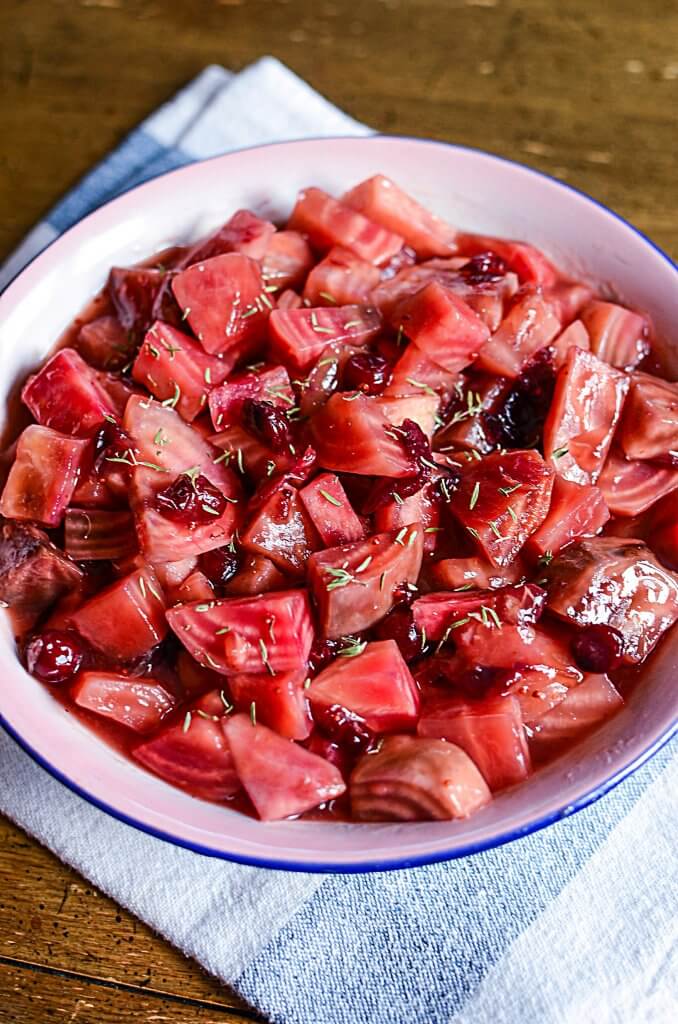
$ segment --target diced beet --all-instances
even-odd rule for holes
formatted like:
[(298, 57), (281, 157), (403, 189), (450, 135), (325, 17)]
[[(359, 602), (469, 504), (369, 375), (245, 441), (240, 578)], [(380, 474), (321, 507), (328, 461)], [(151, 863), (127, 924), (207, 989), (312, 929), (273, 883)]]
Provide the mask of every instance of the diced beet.
[(329, 251), (323, 260), (312, 269), (308, 276), (304, 287), (303, 296), (311, 306), (336, 306), (368, 304), (370, 293), (380, 282), (380, 274), (378, 268), (371, 263), (355, 255), (351, 250), (336, 246)]
[(523, 726), (519, 701), (514, 696), (491, 697), (478, 701), (468, 701), (457, 698), (443, 699), (424, 708), (416, 730), (419, 736), (440, 738), (454, 744), (466, 752), (479, 769), (492, 792), (523, 782), (529, 776), (531, 769), (530, 755)]
[(267, 289), (275, 289), (275, 295), (287, 289), (293, 289), (302, 285), (308, 273), (314, 265), (314, 257), (309, 245), (299, 232), (286, 230), (276, 232), (270, 239), (262, 261), (262, 275)]
[(25, 428), (19, 438), (15, 459), (0, 499), (0, 513), (9, 519), (30, 520), (49, 526), (59, 526), (75, 489), (88, 444), (86, 440), (67, 436), (49, 428), (33, 424)]
[(580, 685), (570, 690), (566, 698), (555, 708), (542, 717), (531, 732), (529, 740), (529, 747), (535, 759), (541, 761), (554, 756), (561, 752), (567, 744), (581, 739), (614, 714), (624, 705), (623, 699), (606, 675), (588, 675)]
[(371, 302), (398, 328), (400, 323), (397, 312), (405, 302), (432, 282), (436, 282), (464, 300), (490, 331), (496, 330), (503, 318), (505, 301), (511, 298), (518, 286), (517, 276), (508, 272), (498, 276), (492, 275), (489, 280), (477, 280), (476, 276), (467, 274), (466, 259), (433, 259), (425, 263), (403, 268), (391, 279), (385, 280), (371, 293)]
[(601, 360), (621, 370), (632, 370), (640, 364), (650, 351), (651, 324), (646, 316), (642, 316), (614, 303), (593, 300), (581, 312), (580, 317), (589, 334), (592, 352)]
[(66, 348), (60, 350), (45, 363), (36, 374), (29, 377), (22, 391), (22, 399), (38, 423), (63, 433), (82, 437), (87, 436), (109, 416), (115, 414), (115, 407), (105, 390), (99, 382), (96, 371), (89, 367), (74, 349)]
[(471, 556), (462, 558), (457, 557), (441, 559), (429, 567), (429, 576), (434, 587), (447, 590), (484, 589), (493, 589), (520, 582), (526, 571), (518, 558), (505, 567), (497, 568), (485, 558)]
[(434, 280), (406, 302), (394, 314), (406, 335), (426, 356), (449, 372), (457, 372), (472, 362), (489, 337), (489, 332), (486, 326), (466, 302)]
[(149, 329), (140, 348), (132, 369), (132, 378), (145, 387), (160, 401), (170, 401), (184, 420), (190, 422), (205, 409), (210, 391), (225, 380), (231, 368), (231, 362), (208, 355), (200, 345), (186, 334), (167, 324), (157, 321)]
[(548, 345), (559, 333), (561, 325), (552, 305), (537, 291), (529, 291), (516, 301), (507, 315), (480, 353), (478, 360), (479, 367), (486, 372), (510, 378), (517, 377), (536, 352)]
[(155, 318), (154, 307), (157, 297), (165, 282), (166, 270), (155, 267), (134, 267), (126, 268), (112, 267), (106, 285), (106, 290), (115, 310), (119, 321), (123, 329), (134, 343), (138, 342)]
[(104, 315), (84, 324), (80, 329), (74, 345), (76, 349), (86, 362), (100, 370), (118, 370), (128, 362), (134, 351), (134, 346), (117, 318), (110, 315)]
[(215, 594), (214, 588), (207, 576), (199, 570), (195, 570), (175, 587), (171, 589), (170, 596), (172, 602), (186, 603), (191, 602), (209, 602), (214, 598)]
[(112, 492), (98, 474), (87, 471), (85, 467), (88, 460), (86, 455), (81, 469), (81, 473), (72, 496), (71, 504), (79, 507), (103, 509), (109, 509), (117, 503)]
[(265, 821), (275, 820), (297, 815), (334, 799), (344, 793), (346, 788), (338, 768), (295, 743), (283, 738), (264, 725), (252, 723), (248, 715), (238, 714), (226, 719), (223, 729), (232, 753), (240, 781), (261, 819)]
[[(173, 561), (222, 546), (230, 541), (239, 519), (240, 486), (234, 473), (219, 458), (221, 454), (180, 418), (171, 407), (133, 397), (128, 403), (123, 426), (136, 445), (139, 454), (132, 475), (131, 505), (135, 516), (141, 549), (150, 561)], [(198, 470), (227, 500), (224, 512), (201, 525), (183, 527), (165, 516), (156, 503), (157, 494), (188, 470), (194, 475)]]
[(215, 354), (234, 351), (239, 355), (250, 350), (252, 346), (264, 338), (267, 317), (274, 305), (265, 291), (258, 266), (251, 259), (238, 253), (227, 253), (195, 264), (179, 273), (172, 281), (172, 289), (186, 319), (206, 352)]
[(398, 533), (377, 534), (364, 541), (328, 549), (312, 555), (308, 563), (308, 581), (316, 603), (322, 632), (325, 637), (334, 638), (357, 632), (373, 625), (386, 615), (394, 602), (394, 593), (404, 584), (415, 582), (419, 574), (423, 553), (423, 531), (420, 525), (404, 526)]
[(209, 408), (215, 430), (219, 431), (241, 420), (244, 402), (248, 399), (258, 399), (267, 401), (284, 410), (294, 406), (295, 401), (288, 373), (285, 367), (277, 365), (257, 370), (247, 370), (231, 377), (219, 387), (214, 388), (209, 395)]
[(0, 599), (6, 603), (11, 610), (16, 630), (22, 631), (33, 626), (40, 614), (66, 592), (75, 589), (83, 578), (82, 570), (49, 541), (47, 534), (33, 526), (7, 521), (0, 527)]
[[(109, 373), (101, 371), (95, 371), (97, 381), (105, 392), (114, 409), (114, 416), (117, 420), (123, 417), (127, 402), (133, 394), (143, 394), (137, 385), (131, 382), (130, 378), (122, 377), (114, 373)], [(105, 422), (110, 423), (110, 417)]]
[(661, 566), (650, 549), (640, 541), (609, 537), (581, 540), (561, 552), (546, 569), (549, 611), (581, 627), (594, 624), (603, 624), (620, 631), (624, 642), (624, 662), (637, 663), (644, 660), (665, 632), (678, 617), (678, 576)]
[(364, 539), (364, 529), (336, 475), (331, 473), (321, 473), (299, 491), (299, 496), (324, 546), (331, 547), (358, 541)]
[(515, 695), (518, 699), (524, 724), (532, 724), (563, 700), (571, 688), (581, 682), (583, 674), (573, 663), (568, 644), (559, 634), (541, 624), (517, 623), (500, 620), (499, 627), (492, 616), (487, 616), (485, 622), (480, 618), (471, 618), (468, 623), (455, 630), (454, 639), (460, 662), (457, 684), (461, 690), (465, 690), (462, 669), (464, 665), (471, 676), (479, 670), (489, 673), (489, 694), (497, 696)]
[(436, 256), (447, 256), (455, 253), (455, 229), (430, 212), (390, 179), (382, 175), (375, 175), (354, 187), (342, 196), (342, 203), (361, 213), (372, 221), (403, 237), (405, 243), (413, 249), (420, 260)]
[(542, 523), (548, 511), (553, 484), (554, 474), (536, 450), (527, 450), (493, 454), (464, 468), (459, 487), (452, 497), (450, 507), (456, 517), (475, 540), (492, 563), (499, 567), (507, 565), (514, 559), (527, 539)]
[(303, 306), (303, 301), (300, 295), (296, 292), (290, 289), (285, 289), (277, 298), (276, 308), (280, 310), (287, 310), (298, 309)]
[(241, 537), (241, 546), (253, 554), (268, 558), (282, 571), (298, 577), (303, 576), (308, 558), (320, 546), (314, 527), (295, 487), (285, 486), (274, 493), (258, 510)]
[(24, 648), (24, 658), (29, 672), (43, 682), (53, 685), (59, 685), (72, 678), (78, 671), (86, 654), (81, 639), (71, 630), (50, 628), (32, 636)]
[[(156, 561), (154, 564), (154, 570), (163, 589), (170, 589), (178, 585), (190, 575), (197, 568), (197, 559), (194, 557), (189, 557), (184, 559), (164, 562)], [(136, 567), (140, 567), (144, 560), (139, 557), (137, 561)]]
[(634, 373), (632, 377), (619, 432), (619, 442), (627, 459), (652, 459), (678, 467), (678, 384), (644, 373)]
[(290, 310), (274, 310), (269, 319), (269, 348), (273, 359), (292, 367), (301, 372), (308, 370), (330, 344), (340, 344), (363, 345), (381, 331), (381, 318), (375, 310), (353, 305), (332, 307), (303, 308)]
[[(556, 313), (563, 325), (573, 323), (581, 312), (584, 306), (588, 304), (593, 297), (594, 291), (589, 285), (579, 282), (572, 282), (560, 279), (556, 284), (546, 288), (545, 293), (546, 298), (554, 305)], [(589, 349), (588, 331), (586, 333), (586, 343), (578, 346)]]
[(353, 817), (361, 821), (390, 821), (445, 820), (468, 817), (490, 802), (491, 794), (478, 768), (460, 747), (442, 740), (421, 737), (387, 736), (379, 752), (364, 754), (351, 775), (350, 792)]
[(315, 719), (323, 726), (323, 713), (337, 706), (346, 709), (361, 718), (373, 733), (385, 733), (411, 729), (415, 727), (419, 710), (419, 691), (394, 639), (368, 643), (357, 655), (347, 656), (340, 655), (312, 681), (307, 693)]
[(400, 395), (377, 396), (375, 403), (390, 423), (396, 426), (401, 426), (405, 420), (410, 420), (417, 424), (423, 433), (430, 440), (435, 429), (440, 400), (436, 394), (430, 394), (421, 388), (417, 393)]
[(110, 510), (93, 508), (88, 509), (70, 508), (66, 512), (64, 526), (64, 546), (67, 553), (76, 561), (95, 561), (124, 559), (134, 555), (138, 549), (133, 517), (127, 509)]
[(220, 255), (236, 252), (255, 260), (262, 260), (276, 231), (274, 224), (257, 216), (249, 210), (242, 209), (237, 211), (225, 224), (206, 238), (200, 241), (189, 250), (181, 261), (182, 269)]
[(554, 364), (558, 370), (564, 365), (570, 349), (574, 347), (589, 351), (591, 346), (588, 332), (581, 320), (574, 320), (554, 340), (551, 346), (554, 356)]
[(114, 660), (130, 660), (146, 653), (163, 639), (167, 632), (164, 598), (157, 579), (149, 566), (142, 571), (134, 572), (97, 593), (83, 604), (71, 617), (73, 627), (95, 648)]
[(307, 673), (303, 670), (277, 674), (274, 678), (269, 673), (244, 675), (240, 674), (229, 676), (229, 689), (236, 708), (252, 715), (256, 721), (270, 728), (279, 735), (289, 739), (298, 740), (306, 739), (310, 735), (313, 724), (309, 713), (304, 684)]
[(554, 266), (541, 251), (534, 246), (524, 242), (507, 240), (469, 234), (461, 234), (457, 236), (458, 252), (471, 255), (492, 252), (499, 256), (518, 276), (523, 283), (545, 287), (549, 287), (556, 283), (558, 275)]
[(581, 537), (596, 535), (610, 518), (610, 514), (601, 490), (597, 486), (579, 484), (556, 475), (554, 483), (549, 511), (541, 525), (526, 542), (525, 553), (536, 559), (541, 558), (549, 553), (556, 554), (569, 543)]
[(268, 559), (261, 556), (251, 555), (246, 555), (243, 559), (241, 568), (226, 586), (226, 593), (235, 596), (253, 596), (271, 591), (284, 589), (289, 583), (288, 578)]
[(313, 640), (314, 631), (307, 594), (302, 590), (273, 592), (252, 597), (231, 597), (204, 603), (193, 603), (168, 609), (167, 616), (169, 625), (197, 661), (224, 674), (248, 673), (252, 674), (296, 671), (305, 666)]
[(229, 456), (224, 456), (223, 463), (241, 474), (245, 474), (254, 482), (260, 481), (278, 470), (284, 470), (289, 464), (291, 458), (283, 453), (275, 453), (258, 438), (238, 424), (232, 424), (209, 438), (210, 442)]
[(416, 471), (413, 463), (403, 444), (392, 433), (392, 425), (380, 407), (376, 398), (355, 394), (335, 394), (313, 416), (311, 422), (311, 434), (320, 465), (328, 470), (389, 477), (402, 477), (411, 475)]
[(662, 498), (678, 488), (678, 468), (670, 468), (646, 461), (636, 460), (627, 460), (619, 450), (612, 448), (597, 482), (612, 515), (628, 517), (637, 515), (645, 511)]
[(393, 531), (397, 533), (403, 526), (420, 523), (424, 531), (424, 552), (429, 555), (436, 549), (441, 530), (441, 509), (439, 497), (435, 482), (431, 481), (414, 493), (404, 498), (391, 497), (388, 501), (375, 509), (374, 516), (375, 529), (379, 532)]
[(153, 732), (176, 705), (176, 699), (156, 680), (134, 678), (114, 672), (88, 671), (81, 673), (71, 693), (77, 705), (133, 731), (142, 734)]
[(315, 248), (325, 251), (335, 246), (343, 246), (362, 258), (376, 265), (384, 264), (402, 248), (404, 240), (401, 236), (375, 223), (317, 188), (309, 188), (300, 193), (287, 226), (305, 234)]
[(570, 480), (583, 484), (595, 483), (603, 467), (622, 409), (629, 383), (627, 376), (604, 363), (592, 353), (573, 347), (558, 375), (553, 401), (544, 426), (544, 452), (559, 474)]
[(218, 801), (226, 800), (236, 794), (241, 788), (228, 742), (221, 725), (221, 716), (205, 711), (204, 716), (197, 711), (203, 711), (206, 698), (202, 698), (192, 710), (186, 713), (183, 722), (168, 726), (151, 739), (134, 749), (133, 756), (145, 767), (170, 783), (203, 798)]
[(436, 642), (454, 637), (455, 631), (471, 619), (479, 620), (484, 624), (497, 624), (497, 620), (513, 623), (535, 622), (541, 615), (546, 595), (535, 583), (521, 586), (501, 588), (493, 590), (471, 590), (459, 592), (433, 592), (418, 598), (411, 604), (415, 623), (429, 641)]
[(451, 373), (439, 366), (430, 359), (414, 344), (408, 344), (395, 366), (384, 394), (402, 395), (428, 393), (428, 389), (436, 392), (445, 403), (452, 394), (460, 378), (457, 373)]

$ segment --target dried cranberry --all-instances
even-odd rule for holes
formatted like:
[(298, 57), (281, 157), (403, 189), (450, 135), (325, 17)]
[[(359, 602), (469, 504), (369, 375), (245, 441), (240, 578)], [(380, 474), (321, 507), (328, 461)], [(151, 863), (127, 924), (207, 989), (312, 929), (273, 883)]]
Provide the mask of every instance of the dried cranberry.
[(218, 586), (223, 586), (235, 576), (239, 568), (239, 560), (237, 554), (226, 547), (221, 547), (201, 554), (199, 558), (199, 568), (212, 583)]
[(281, 451), (289, 448), (292, 442), (292, 438), (289, 421), (283, 412), (270, 402), (247, 398), (243, 404), (243, 418), (245, 427), (260, 438), (267, 445), (275, 451)]
[(252, 514), (262, 506), (273, 494), (290, 485), (297, 486), (306, 480), (315, 466), (316, 460), (316, 451), (309, 445), (301, 456), (296, 456), (287, 469), (280, 473), (275, 474), (262, 482), (251, 499), (248, 506), (248, 514)]
[(382, 356), (373, 352), (358, 352), (351, 356), (344, 365), (342, 376), (342, 385), (345, 390), (357, 390), (369, 395), (375, 395), (381, 392), (391, 377), (389, 362)]
[(326, 665), (336, 657), (340, 649), (346, 646), (344, 638), (336, 639), (326, 639), (316, 638), (312, 647), (309, 657), (309, 670), (314, 675), (318, 673)]
[(314, 716), (320, 728), (340, 746), (354, 752), (365, 751), (375, 742), (375, 733), (367, 725), (361, 717), (341, 705), (335, 704), (328, 708), (314, 709)]
[(26, 645), (24, 654), (28, 671), (42, 681), (54, 684), (62, 683), (68, 680), (80, 669), (84, 656), (83, 645), (75, 632), (64, 630), (48, 630), (31, 638)]
[(595, 624), (584, 628), (572, 639), (571, 646), (573, 654), (578, 666), (585, 672), (598, 673), (606, 673), (619, 666), (621, 662), (623, 651), (623, 637), (615, 628), (601, 624)]
[(202, 474), (194, 475), (185, 473), (178, 476), (170, 485), (158, 492), (155, 498), (156, 506), (164, 517), (183, 525), (199, 525), (212, 521), (224, 513), (227, 503), (225, 496)]
[(487, 433), (501, 448), (518, 449), (537, 447), (541, 440), (544, 422), (552, 401), (555, 384), (555, 373), (552, 350), (547, 347), (536, 354), (533, 360), (516, 381), (507, 396), (501, 409), (496, 414), (485, 414), (484, 421)]
[(397, 606), (377, 625), (376, 634), (380, 640), (395, 640), (404, 659), (409, 662), (420, 656), (426, 650), (426, 642), (421, 632), (416, 626), (412, 612), (408, 607)]
[(102, 470), (108, 458), (127, 458), (131, 463), (130, 453), (134, 454), (135, 448), (133, 441), (118, 422), (111, 419), (105, 421), (94, 436), (94, 457), (96, 470)]
[(495, 283), (499, 281), (506, 275), (508, 268), (505, 262), (497, 255), (491, 251), (473, 256), (459, 271), (460, 275), (471, 285), (481, 285)]

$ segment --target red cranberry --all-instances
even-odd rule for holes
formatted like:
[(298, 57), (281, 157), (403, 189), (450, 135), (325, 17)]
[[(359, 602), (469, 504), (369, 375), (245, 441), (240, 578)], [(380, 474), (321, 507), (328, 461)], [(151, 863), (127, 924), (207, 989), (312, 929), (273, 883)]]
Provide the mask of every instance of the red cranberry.
[(541, 440), (544, 422), (551, 405), (555, 383), (555, 372), (552, 349), (548, 347), (538, 353), (516, 381), (506, 397), (502, 408), (496, 414), (485, 414), (483, 418), (487, 433), (501, 447), (512, 449), (526, 449), (538, 446)]
[(218, 586), (222, 586), (229, 582), (237, 573), (239, 566), (239, 560), (237, 555), (227, 547), (221, 547), (201, 554), (199, 558), (199, 568), (212, 583)]
[(499, 281), (506, 275), (508, 268), (505, 262), (493, 252), (486, 252), (473, 257), (458, 271), (470, 285), (481, 285), (495, 283)]
[(223, 494), (202, 473), (194, 476), (185, 473), (180, 475), (169, 485), (156, 494), (156, 506), (164, 517), (178, 523), (191, 526), (204, 524), (218, 518), (226, 509), (227, 501)]
[(28, 671), (42, 681), (54, 684), (63, 683), (72, 677), (79, 669), (83, 661), (84, 651), (78, 636), (73, 631), (48, 630), (31, 638), (26, 645), (24, 654)]
[(386, 359), (377, 353), (365, 352), (360, 352), (351, 356), (344, 365), (342, 376), (342, 385), (345, 390), (357, 390), (369, 395), (374, 395), (381, 392), (390, 378), (390, 368)]
[(415, 624), (413, 615), (410, 609), (406, 607), (398, 606), (391, 611), (376, 627), (376, 634), (381, 641), (391, 639), (396, 642), (404, 659), (409, 662), (420, 656), (427, 647), (422, 634)]
[(312, 647), (309, 657), (309, 670), (314, 675), (321, 671), (326, 665), (336, 657), (340, 649), (346, 646), (345, 638), (333, 639), (326, 639), (316, 638)]
[(128, 453), (135, 450), (134, 442), (125, 432), (120, 424), (116, 421), (106, 420), (95, 434), (94, 441), (94, 451), (95, 465), (98, 470), (102, 469), (106, 464), (106, 459), (112, 457), (129, 457)]
[(585, 672), (598, 673), (605, 673), (619, 666), (621, 662), (623, 651), (623, 638), (619, 631), (611, 627), (601, 624), (595, 624), (583, 628), (573, 639), (571, 645), (573, 654), (578, 666)]
[(321, 729), (328, 735), (341, 747), (354, 752), (364, 751), (374, 743), (375, 734), (360, 716), (339, 704), (335, 704), (328, 708), (314, 709), (314, 716)]
[(267, 445), (275, 451), (280, 451), (288, 448), (292, 442), (292, 438), (289, 421), (283, 412), (270, 402), (247, 398), (243, 404), (243, 418), (245, 427), (262, 440)]

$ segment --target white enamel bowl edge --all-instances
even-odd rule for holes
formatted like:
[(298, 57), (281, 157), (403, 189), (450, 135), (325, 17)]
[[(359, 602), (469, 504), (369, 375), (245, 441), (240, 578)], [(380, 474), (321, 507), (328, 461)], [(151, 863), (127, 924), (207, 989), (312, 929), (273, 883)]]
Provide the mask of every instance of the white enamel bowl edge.
[[(21, 274), (0, 297), (0, 404), (4, 409), (11, 388), (44, 358), (65, 326), (104, 282), (109, 266), (130, 264), (169, 244), (195, 238), (243, 206), (273, 217), (288, 214), (298, 189), (313, 183), (335, 193), (376, 172), (385, 172), (437, 212), (467, 230), (527, 239), (541, 246), (566, 269), (613, 289), (628, 303), (651, 311), (661, 335), (667, 338), (678, 320), (678, 270), (665, 255), (621, 219), (585, 196), (537, 172), (478, 151), (420, 140), (377, 137), (373, 138), (300, 141), (241, 151), (170, 173), (128, 193), (89, 216), (56, 241)], [(197, 851), (262, 866), (321, 871), (354, 871), (401, 867), (469, 854), (527, 834), (591, 802), (632, 771), (664, 743), (675, 728), (674, 676), (678, 666), (676, 642), (665, 645), (645, 671), (643, 680), (625, 709), (587, 741), (466, 822), (364, 825), (305, 822), (259, 823), (225, 808), (196, 800), (148, 774), (110, 748), (66, 712), (17, 662), (8, 622), (0, 629), (0, 718), (8, 731), (48, 770), (93, 803), (134, 826)]]

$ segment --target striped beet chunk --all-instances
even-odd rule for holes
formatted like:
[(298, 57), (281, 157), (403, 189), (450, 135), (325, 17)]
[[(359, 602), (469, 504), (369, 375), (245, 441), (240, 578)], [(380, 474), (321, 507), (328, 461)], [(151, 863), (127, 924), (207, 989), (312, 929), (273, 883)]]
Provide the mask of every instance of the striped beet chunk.
[(366, 304), (372, 291), (379, 283), (380, 277), (379, 269), (367, 261), (357, 256), (348, 249), (336, 245), (328, 253), (322, 261), (318, 263), (308, 275), (304, 288), (303, 296), (312, 306)]
[(336, 245), (343, 246), (369, 262), (378, 266), (386, 263), (402, 248), (404, 240), (401, 236), (375, 223), (318, 188), (310, 188), (300, 193), (288, 225), (306, 235), (313, 246), (321, 251), (326, 251)]
[(389, 178), (383, 175), (375, 175), (359, 184), (343, 195), (341, 202), (391, 231), (403, 237), (405, 241), (416, 253), (419, 259), (427, 259), (431, 257), (452, 255), (456, 251), (455, 238), (455, 229), (430, 212)]
[(400, 307), (397, 317), (404, 333), (426, 356), (449, 372), (457, 372), (472, 363), (490, 336), (488, 328), (466, 302), (434, 280)]
[(269, 320), (269, 350), (272, 357), (285, 363), (302, 372), (308, 369), (329, 345), (340, 343), (363, 345), (378, 334), (381, 328), (381, 318), (375, 310), (352, 305), (340, 307), (303, 308), (288, 310), (274, 310)]

